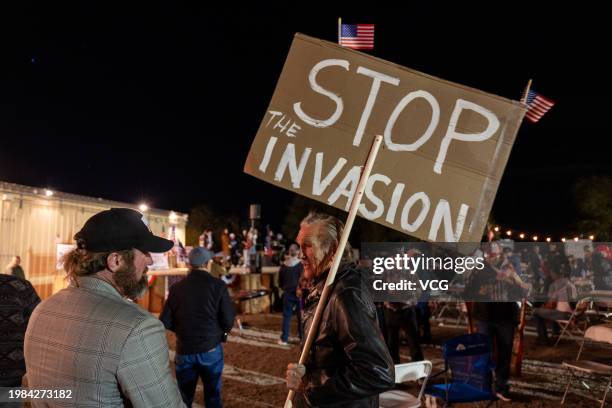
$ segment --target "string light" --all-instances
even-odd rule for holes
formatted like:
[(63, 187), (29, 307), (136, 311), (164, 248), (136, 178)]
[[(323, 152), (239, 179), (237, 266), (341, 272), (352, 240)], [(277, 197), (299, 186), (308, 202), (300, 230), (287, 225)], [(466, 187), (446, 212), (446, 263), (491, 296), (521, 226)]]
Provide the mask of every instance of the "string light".
[[(513, 232), (511, 229), (509, 229), (504, 232), (508, 238), (513, 236)], [(518, 238), (522, 240), (526, 238), (527, 234), (522, 232), (518, 234)], [(493, 227), (492, 231), (498, 232), (502, 229), (500, 226), (497, 226)], [(533, 235), (532, 238), (533, 241), (538, 241), (539, 237), (538, 235)], [(589, 235), (588, 238), (589, 240), (594, 241), (595, 239), (595, 235)], [(553, 238), (549, 237), (546, 237), (546, 242), (551, 242)], [(575, 237), (572, 239), (576, 242), (577, 242), (581, 239), (579, 237)], [(561, 237), (561, 242), (566, 242), (567, 239), (564, 236), (562, 239)]]

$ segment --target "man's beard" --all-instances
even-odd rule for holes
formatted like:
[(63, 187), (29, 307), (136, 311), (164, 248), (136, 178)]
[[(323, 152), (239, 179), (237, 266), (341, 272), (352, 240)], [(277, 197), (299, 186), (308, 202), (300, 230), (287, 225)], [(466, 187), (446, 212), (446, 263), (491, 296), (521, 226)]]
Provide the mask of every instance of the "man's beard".
[(128, 297), (130, 299), (134, 300), (144, 295), (148, 285), (148, 281), (146, 275), (147, 268), (146, 267), (140, 280), (136, 280), (136, 268), (133, 262), (130, 264), (125, 264), (115, 272), (114, 277), (115, 284), (120, 288), (124, 296)]

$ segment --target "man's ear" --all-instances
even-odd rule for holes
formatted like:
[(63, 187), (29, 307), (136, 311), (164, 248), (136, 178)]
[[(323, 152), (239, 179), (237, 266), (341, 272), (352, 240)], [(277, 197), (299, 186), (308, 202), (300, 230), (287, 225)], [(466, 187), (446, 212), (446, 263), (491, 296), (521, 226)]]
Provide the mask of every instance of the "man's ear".
[(118, 270), (121, 264), (122, 260), (120, 254), (116, 252), (112, 252), (114, 253), (110, 253), (107, 257), (107, 269), (114, 273)]

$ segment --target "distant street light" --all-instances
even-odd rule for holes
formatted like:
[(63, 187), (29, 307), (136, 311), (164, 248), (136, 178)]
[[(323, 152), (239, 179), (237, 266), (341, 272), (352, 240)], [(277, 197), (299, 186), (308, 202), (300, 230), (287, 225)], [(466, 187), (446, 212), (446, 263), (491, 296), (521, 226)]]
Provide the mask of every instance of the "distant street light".
[(145, 212), (148, 211), (148, 206), (144, 203), (143, 203), (139, 205), (139, 208), (141, 212)]

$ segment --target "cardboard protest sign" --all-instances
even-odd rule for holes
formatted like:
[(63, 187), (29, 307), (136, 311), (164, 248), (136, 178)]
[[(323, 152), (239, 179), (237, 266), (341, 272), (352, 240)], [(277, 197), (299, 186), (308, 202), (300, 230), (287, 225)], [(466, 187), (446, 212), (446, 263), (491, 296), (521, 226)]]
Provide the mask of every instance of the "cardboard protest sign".
[(347, 211), (375, 134), (384, 135), (384, 141), (368, 182), (358, 215), (424, 240), (444, 242), (480, 242), (501, 177), (525, 111), (520, 103), (427, 75), (324, 41), (296, 34), (274, 94), (252, 145), (244, 167), (245, 172), (270, 183)]

